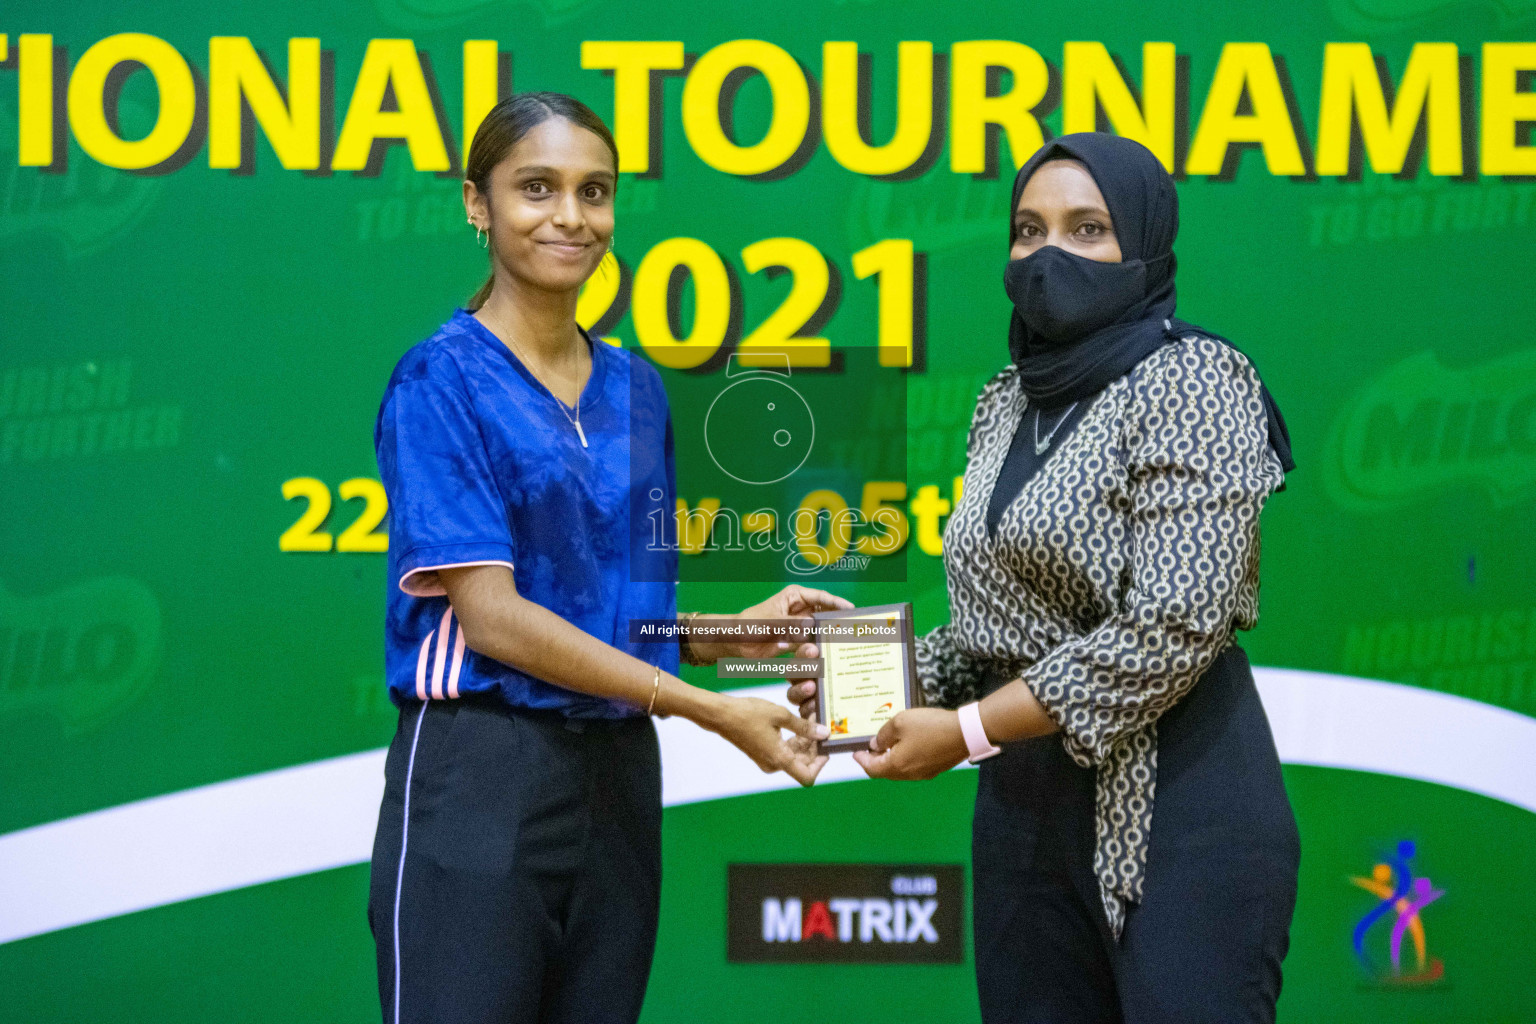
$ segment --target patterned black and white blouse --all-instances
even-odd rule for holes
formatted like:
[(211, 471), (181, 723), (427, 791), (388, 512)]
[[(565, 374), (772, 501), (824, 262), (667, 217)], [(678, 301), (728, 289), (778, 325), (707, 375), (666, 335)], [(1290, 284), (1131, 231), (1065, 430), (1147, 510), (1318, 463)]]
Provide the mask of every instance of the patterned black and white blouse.
[(1140, 901), (1155, 797), (1158, 716), (1180, 700), (1240, 629), (1252, 629), (1258, 614), (1259, 515), (1267, 496), (1282, 485), (1283, 471), (1270, 445), (1257, 375), (1243, 354), (1211, 338), (1189, 336), (1164, 346), (1100, 393), (1073, 432), (1025, 484), (989, 537), (985, 519), (994, 484), (1027, 404), (1011, 365), (984, 385), (973, 417), (960, 500), (945, 528), (943, 551), (952, 621), (917, 640), (918, 668), (929, 703), (952, 708), (979, 698), (982, 678), (990, 671), (1021, 677), (1060, 728), (1065, 749), (1079, 765), (1097, 769), (1095, 870), (1106, 915), (1117, 938), (1123, 927), (1126, 903)]

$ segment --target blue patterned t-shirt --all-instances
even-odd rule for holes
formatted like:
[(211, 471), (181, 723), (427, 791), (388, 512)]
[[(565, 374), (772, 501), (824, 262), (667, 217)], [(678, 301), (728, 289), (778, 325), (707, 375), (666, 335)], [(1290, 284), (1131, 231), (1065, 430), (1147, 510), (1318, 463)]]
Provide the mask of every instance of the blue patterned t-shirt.
[(675, 615), (676, 550), (669, 538), (654, 546), (647, 531), (657, 519), (673, 527), (672, 515), (646, 517), (647, 510), (674, 508), (673, 442), (668, 404), (659, 375), (646, 361), (620, 349), (588, 339), (593, 367), (579, 402), (586, 447), (561, 404), (502, 342), (468, 312), (460, 308), (431, 338), (407, 351), (387, 384), (375, 430), (376, 455), (390, 507), (385, 678), (396, 703), (492, 692), (514, 706), (555, 710), (577, 718), (618, 718), (642, 713), (631, 705), (573, 692), (468, 649), (436, 571), (441, 568), (492, 563), (512, 568), (518, 592), (598, 639), (672, 673), (677, 670), (678, 652), (674, 644), (630, 643), (629, 619), (672, 619)]

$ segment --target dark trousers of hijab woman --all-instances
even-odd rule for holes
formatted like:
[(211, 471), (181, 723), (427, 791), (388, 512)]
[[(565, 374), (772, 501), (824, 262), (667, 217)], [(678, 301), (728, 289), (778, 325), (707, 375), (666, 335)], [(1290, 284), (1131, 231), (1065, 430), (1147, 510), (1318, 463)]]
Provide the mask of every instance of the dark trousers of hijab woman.
[(1093, 870), (1095, 773), (1070, 761), (1057, 735), (1017, 743), (981, 766), (973, 829), (975, 951), (982, 1020), (987, 1024), (1236, 1024), (1274, 1021), (1296, 892), (1300, 845), (1273, 742), (1245, 654), (1234, 644), (1219, 657), (1186, 698), (1159, 720), (1156, 800), (1143, 901), (1130, 909), (1121, 942), (1115, 943), (1104, 917)]

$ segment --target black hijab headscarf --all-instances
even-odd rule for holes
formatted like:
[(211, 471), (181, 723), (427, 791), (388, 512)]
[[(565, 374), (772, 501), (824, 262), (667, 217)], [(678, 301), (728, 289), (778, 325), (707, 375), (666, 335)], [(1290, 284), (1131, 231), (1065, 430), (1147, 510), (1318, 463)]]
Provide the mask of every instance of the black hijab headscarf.
[[(1140, 262), (1144, 267), (1143, 293), (1113, 322), (1080, 337), (1054, 340), (1032, 330), (1016, 309), (1012, 312), (1008, 345), (1023, 391), (1032, 403), (1044, 408), (1055, 408), (1093, 396), (1166, 343), (1195, 333), (1229, 344), (1226, 338), (1174, 317), (1176, 261), (1172, 248), (1178, 229), (1178, 200), (1174, 181), (1155, 156), (1142, 144), (1116, 135), (1096, 132), (1069, 134), (1048, 142), (1023, 165), (1015, 179), (1009, 211), (1010, 248), (1014, 240), (1014, 214), (1026, 184), (1044, 162), (1073, 158), (1086, 166), (1103, 195), (1125, 263)], [(1294, 468), (1288, 432), (1283, 417), (1266, 387), (1260, 384), (1270, 441), (1286, 473)]]

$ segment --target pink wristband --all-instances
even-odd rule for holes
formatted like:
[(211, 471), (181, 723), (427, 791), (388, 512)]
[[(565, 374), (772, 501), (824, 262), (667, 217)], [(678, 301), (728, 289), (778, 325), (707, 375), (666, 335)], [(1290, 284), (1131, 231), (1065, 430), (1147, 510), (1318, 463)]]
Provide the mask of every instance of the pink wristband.
[(969, 753), (968, 762), (973, 764), (1002, 752), (1000, 747), (993, 744), (988, 740), (981, 719), (978, 701), (961, 706), (958, 710), (959, 721)]

